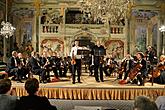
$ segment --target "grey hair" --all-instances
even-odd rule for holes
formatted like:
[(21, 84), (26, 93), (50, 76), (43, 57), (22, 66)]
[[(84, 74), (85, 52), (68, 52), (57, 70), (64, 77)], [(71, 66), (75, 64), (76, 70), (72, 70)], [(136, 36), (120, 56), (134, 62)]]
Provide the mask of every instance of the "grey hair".
[(135, 98), (134, 107), (136, 110), (158, 110), (158, 108), (155, 102), (149, 99), (148, 97), (144, 96), (139, 96)]

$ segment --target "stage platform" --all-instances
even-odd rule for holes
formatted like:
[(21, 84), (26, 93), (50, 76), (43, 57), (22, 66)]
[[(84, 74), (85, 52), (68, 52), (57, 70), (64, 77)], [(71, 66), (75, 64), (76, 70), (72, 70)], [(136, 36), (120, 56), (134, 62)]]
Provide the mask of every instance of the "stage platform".
[[(94, 76), (88, 76), (87, 72), (86, 74), (81, 75), (81, 79), (82, 83), (80, 83), (72, 84), (72, 81), (70, 77), (64, 78), (60, 78), (62, 79), (58, 82), (54, 82), (43, 84), (41, 82), (40, 87), (38, 94), (40, 94), (39, 95), (48, 97), (50, 99), (59, 99), (78, 100), (132, 100), (137, 96), (144, 95), (149, 97), (153, 99), (155, 99), (159, 96), (165, 96), (165, 85), (161, 85), (154, 83), (152, 87), (152, 83), (149, 82), (145, 83), (145, 86), (138, 86), (135, 84), (126, 84), (122, 85), (118, 84), (119, 79), (117, 81), (115, 77), (104, 77), (104, 82), (96, 82)], [(18, 83), (14, 81), (12, 83), (13, 91), (12, 93), (18, 95), (16, 96), (20, 96), (27, 95), (27, 94), (24, 88), (24, 83)]]

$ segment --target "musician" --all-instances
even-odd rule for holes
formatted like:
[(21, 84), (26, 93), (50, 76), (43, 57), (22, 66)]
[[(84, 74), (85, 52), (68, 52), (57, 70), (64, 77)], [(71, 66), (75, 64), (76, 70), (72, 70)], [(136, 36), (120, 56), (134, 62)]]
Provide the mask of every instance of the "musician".
[(134, 66), (134, 62), (133, 59), (130, 54), (127, 54), (125, 59), (124, 60), (121, 65), (124, 67), (124, 79), (122, 80), (126, 80), (130, 71)]
[(33, 72), (38, 75), (39, 75), (40, 79), (41, 84), (42, 83), (46, 83), (45, 79), (46, 81), (46, 71), (43, 67), (42, 69), (41, 67), (38, 60), (37, 59), (37, 53), (33, 51), (31, 54), (31, 58), (29, 59), (29, 63)]
[(10, 57), (8, 63), (7, 62), (7, 67), (5, 71), (10, 75), (8, 76), (14, 76), (12, 79), (17, 81), (21, 83), (22, 83), (21, 78), (21, 72), (22, 74), (21, 69), (18, 68), (20, 64), (20, 61), (17, 56), (17, 52), (15, 51), (12, 52), (12, 57)]
[(64, 77), (68, 76), (65, 74), (67, 74), (69, 63), (66, 56), (65, 58), (64, 56), (64, 59), (62, 63), (63, 65), (62, 66), (63, 72), (62, 76)]
[[(165, 55), (161, 55), (159, 60), (159, 64), (158, 62), (156, 69), (158, 69), (158, 71), (154, 71), (156, 72), (152, 74), (156, 74), (154, 75), (159, 77), (154, 77), (154, 82), (160, 84), (165, 84)], [(152, 71), (151, 70), (151, 72), (152, 72)]]
[(138, 52), (136, 55), (137, 59), (137, 64), (141, 64), (142, 67), (141, 68), (139, 71), (138, 75), (137, 76), (137, 80), (141, 83), (137, 85), (141, 86), (144, 85), (145, 80), (147, 75), (147, 68), (146, 61), (144, 59), (144, 54), (142, 52)]
[(152, 46), (148, 46), (147, 49), (146, 53), (145, 51), (146, 57), (146, 61), (148, 61), (152, 66), (155, 62), (154, 63), (155, 60), (156, 54)]
[(75, 84), (75, 75), (76, 77), (75, 73), (77, 70), (77, 78), (78, 76), (77, 80), (78, 78), (78, 83), (81, 83), (80, 79), (81, 73), (81, 55), (78, 55), (78, 50), (82, 49), (83, 48), (79, 47), (79, 41), (75, 41), (74, 43), (75, 43), (74, 47), (71, 48), (71, 52), (70, 55), (72, 59), (72, 62), (75, 62), (73, 63), (72, 64), (72, 83)]
[(53, 72), (56, 80), (58, 81), (59, 79), (59, 75), (57, 71), (57, 61), (58, 57), (57, 59), (57, 53), (55, 52), (53, 52), (51, 58), (50, 59), (50, 63), (52, 67)]
[[(104, 56), (106, 52), (105, 53), (105, 49), (104, 46), (101, 45), (99, 39), (97, 42), (97, 45), (94, 46), (92, 50), (92, 64), (94, 64), (94, 74), (96, 82), (100, 82), (100, 79), (103, 83), (104, 82), (103, 77), (103, 65), (104, 61), (103, 63), (104, 59)], [(98, 71), (99, 69), (100, 73), (99, 75)]]
[(26, 64), (26, 60), (23, 56), (22, 53), (18, 53), (18, 58), (20, 62), (20, 66), (19, 66), (22, 72), (21, 76), (23, 79), (27, 79), (26, 75), (29, 73), (29, 69), (28, 69)]
[(47, 52), (43, 52), (42, 56), (38, 59), (40, 59), (40, 66), (46, 70), (46, 76), (47, 82), (50, 82), (50, 72), (52, 69), (52, 67), (50, 63), (50, 56), (47, 55)]

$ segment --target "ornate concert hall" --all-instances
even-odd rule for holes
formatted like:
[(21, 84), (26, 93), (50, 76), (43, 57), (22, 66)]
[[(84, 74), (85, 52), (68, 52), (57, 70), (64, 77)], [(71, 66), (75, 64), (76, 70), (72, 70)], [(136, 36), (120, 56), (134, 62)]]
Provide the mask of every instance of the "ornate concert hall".
[[(56, 106), (58, 110), (133, 110), (134, 106), (134, 101), (137, 96), (146, 96), (155, 101), (160, 96), (165, 96), (165, 0), (0, 0), (0, 79), (11, 79), (12, 83), (12, 95), (21, 96), (27, 95), (24, 85), (27, 80), (35, 78), (39, 80), (40, 87), (38, 92), (39, 96), (46, 96), (49, 100), (51, 104)], [(12, 56), (14, 59), (14, 68), (11, 66), (12, 62)], [(35, 70), (36, 65), (38, 65), (39, 70)], [(18, 57), (18, 62), (16, 61), (16, 57)]]

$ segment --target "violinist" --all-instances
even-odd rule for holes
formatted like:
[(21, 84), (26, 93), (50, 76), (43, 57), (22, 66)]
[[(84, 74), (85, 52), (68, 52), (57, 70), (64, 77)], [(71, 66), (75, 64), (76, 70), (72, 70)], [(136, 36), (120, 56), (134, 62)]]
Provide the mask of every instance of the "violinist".
[(138, 80), (137, 84), (140, 86), (144, 85), (145, 80), (147, 75), (147, 68), (146, 61), (144, 59), (144, 54), (142, 52), (138, 52), (136, 55), (137, 59), (137, 64), (140, 64), (141, 66), (140, 70), (138, 71), (137, 78), (137, 82)]
[(29, 64), (31, 67), (32, 71), (36, 74), (40, 76), (40, 82), (42, 83), (46, 83), (47, 82), (46, 79), (46, 71), (43, 67), (42, 69), (39, 63), (39, 60), (37, 58), (37, 52), (33, 52), (35, 51), (31, 52), (31, 58), (29, 60)]
[(23, 56), (22, 53), (18, 53), (18, 55), (17, 55), (20, 62), (19, 68), (21, 69), (22, 73), (21, 74), (21, 78), (26, 79), (27, 79), (26, 75), (29, 73), (29, 69), (28, 69), (26, 64), (26, 60)]
[[(94, 64), (94, 74), (96, 82), (100, 82), (100, 79), (103, 83), (104, 82), (103, 77), (103, 65), (104, 61), (103, 58), (104, 60), (104, 55), (106, 55), (106, 52), (104, 46), (102, 46), (99, 40), (98, 40), (96, 45), (93, 47), (92, 52), (92, 64)], [(99, 73), (98, 71), (99, 69)]]
[(71, 63), (72, 61), (72, 84), (75, 84), (75, 80), (76, 74), (75, 74), (77, 70), (78, 83), (81, 83), (80, 79), (81, 73), (81, 55), (78, 55), (78, 50), (82, 48), (79, 46), (79, 41), (75, 41), (74, 44), (74, 45), (71, 49), (70, 55), (72, 60)]
[(57, 54), (56, 52), (53, 52), (51, 58), (50, 57), (50, 62), (54, 75), (56, 80), (59, 81), (59, 75), (57, 71), (57, 63), (58, 59)]

